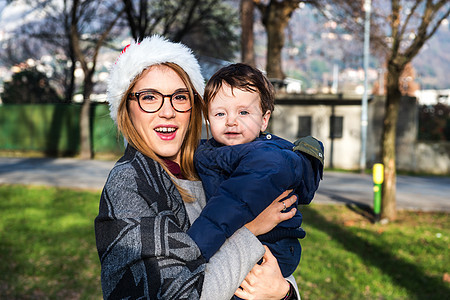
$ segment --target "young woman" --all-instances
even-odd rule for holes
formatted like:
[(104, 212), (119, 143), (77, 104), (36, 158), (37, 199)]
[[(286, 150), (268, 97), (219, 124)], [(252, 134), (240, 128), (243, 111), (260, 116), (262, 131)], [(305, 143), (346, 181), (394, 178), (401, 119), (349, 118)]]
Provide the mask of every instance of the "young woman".
[[(200, 250), (186, 232), (205, 204), (205, 196), (193, 164), (193, 156), (201, 135), (204, 82), (196, 59), (189, 49), (183, 45), (170, 42), (157, 35), (125, 48), (111, 70), (107, 98), (110, 105), (111, 116), (128, 143), (124, 156), (119, 160), (111, 171), (101, 196), (98, 216), (95, 221), (96, 242), (101, 265), (101, 278), (104, 299), (230, 299), (242, 283), (240, 294), (250, 298), (263, 295), (267, 298), (278, 299), (284, 298), (292, 286), (282, 276), (276, 263), (269, 253), (265, 254), (263, 264), (248, 274), (266, 251), (255, 236), (268, 232), (280, 222), (290, 218), (294, 215), (295, 209), (288, 213), (281, 213), (284, 207), (296, 202), (295, 196), (278, 203), (287, 193), (281, 195), (255, 219), (238, 230), (207, 263), (201, 255)], [(264, 281), (270, 281), (270, 288), (265, 287)], [(259, 291), (250, 291), (257, 286)]]

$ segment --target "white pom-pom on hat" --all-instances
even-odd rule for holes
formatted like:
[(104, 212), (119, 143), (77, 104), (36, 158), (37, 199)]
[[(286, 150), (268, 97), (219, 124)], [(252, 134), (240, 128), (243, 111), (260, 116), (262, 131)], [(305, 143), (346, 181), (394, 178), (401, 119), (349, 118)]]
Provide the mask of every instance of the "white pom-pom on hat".
[(173, 43), (158, 35), (145, 38), (140, 42), (133, 42), (124, 49), (111, 69), (108, 82), (107, 93), (107, 100), (109, 104), (111, 118), (116, 122), (119, 105), (122, 97), (135, 77), (145, 69), (153, 65), (169, 62), (174, 63), (181, 67), (188, 75), (197, 93), (203, 95), (205, 83), (197, 60), (191, 50), (186, 46), (180, 43)]

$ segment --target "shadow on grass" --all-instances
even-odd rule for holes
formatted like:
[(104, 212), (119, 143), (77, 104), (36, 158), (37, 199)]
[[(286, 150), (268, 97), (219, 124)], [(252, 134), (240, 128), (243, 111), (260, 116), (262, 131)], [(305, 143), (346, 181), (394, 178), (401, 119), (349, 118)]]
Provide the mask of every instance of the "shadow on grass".
[(359, 215), (360, 215), (369, 221), (373, 223), (375, 223), (376, 220), (375, 217), (372, 207), (368, 205), (362, 204), (350, 203), (345, 206), (350, 210)]
[(440, 278), (430, 276), (421, 268), (414, 264), (405, 261), (398, 258), (391, 252), (388, 244), (382, 247), (378, 245), (371, 243), (355, 235), (355, 234), (339, 225), (327, 220), (314, 209), (308, 207), (308, 212), (304, 214), (308, 216), (308, 224), (316, 229), (326, 233), (333, 239), (341, 244), (344, 249), (357, 255), (367, 264), (377, 268), (390, 277), (393, 283), (406, 289), (410, 295), (414, 295), (418, 299), (447, 299), (450, 294), (450, 290)]
[(338, 203), (341, 203), (346, 205), (346, 207), (358, 214), (362, 216), (373, 223), (375, 222), (375, 218), (372, 207), (366, 203), (355, 201), (349, 198), (343, 197), (329, 191), (321, 191), (321, 194), (325, 195), (334, 201)]

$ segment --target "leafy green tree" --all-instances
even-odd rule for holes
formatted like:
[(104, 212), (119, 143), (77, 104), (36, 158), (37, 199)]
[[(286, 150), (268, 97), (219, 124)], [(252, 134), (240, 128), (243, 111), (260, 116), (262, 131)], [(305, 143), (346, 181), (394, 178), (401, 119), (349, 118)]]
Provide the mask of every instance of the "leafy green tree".
[(424, 105), (419, 107), (419, 130), (418, 137), (420, 140), (431, 141), (450, 141), (450, 107), (442, 103), (440, 103), (433, 105)]
[(4, 82), (4, 90), (1, 96), (2, 102), (5, 104), (25, 104), (48, 103), (60, 103), (61, 99), (50, 85), (47, 77), (44, 73), (40, 72), (34, 67), (25, 69), (13, 75), (11, 81)]
[[(46, 0), (38, 2), (30, 0), (17, 0), (13, 1), (7, 1), (10, 3), (4, 8), (14, 10), (14, 6), (27, 10), (23, 16), (28, 18), (19, 26), (6, 32), (5, 37), (1, 42), (4, 51), (0, 51), (0, 60), (5, 65), (14, 65), (19, 64), (29, 59), (34, 59), (52, 70), (51, 74), (48, 78), (60, 96), (64, 98), (64, 102), (70, 103), (74, 93), (75, 87), (75, 78), (74, 73), (76, 65), (76, 60), (69, 39), (69, 29), (70, 11), (67, 5), (67, 1), (60, 2), (52, 0)], [(45, 61), (41, 61), (44, 57), (52, 59)]]

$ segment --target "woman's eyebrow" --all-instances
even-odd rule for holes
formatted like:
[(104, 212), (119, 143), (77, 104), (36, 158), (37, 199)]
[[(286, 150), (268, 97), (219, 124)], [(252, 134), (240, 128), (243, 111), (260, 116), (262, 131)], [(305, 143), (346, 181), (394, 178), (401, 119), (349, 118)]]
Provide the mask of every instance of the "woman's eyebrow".
[[(161, 91), (155, 88), (150, 88), (151, 87), (147, 88), (143, 88), (139, 90), (138, 91), (138, 92), (147, 91), (152, 91), (157, 92), (163, 94)], [(190, 91), (186, 88), (179, 88), (175, 90), (174, 89), (173, 93), (182, 92), (186, 92)]]
[(175, 92), (186, 92), (190, 91), (186, 88), (180, 88), (174, 91)]

